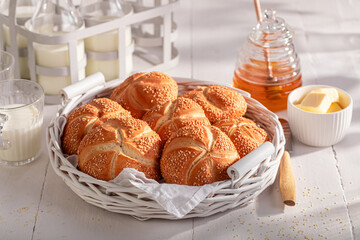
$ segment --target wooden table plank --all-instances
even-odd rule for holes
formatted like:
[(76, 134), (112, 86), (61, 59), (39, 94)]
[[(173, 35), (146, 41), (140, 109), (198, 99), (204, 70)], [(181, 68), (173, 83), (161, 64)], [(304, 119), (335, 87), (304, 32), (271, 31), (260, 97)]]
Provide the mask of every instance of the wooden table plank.
[(48, 174), (45, 185), (42, 200), (40, 205), (37, 223), (34, 232), (34, 239), (131, 239), (190, 239), (192, 234), (192, 219), (175, 221), (157, 220), (140, 221), (130, 216), (110, 212), (87, 203), (78, 196), (58, 177), (49, 165)]

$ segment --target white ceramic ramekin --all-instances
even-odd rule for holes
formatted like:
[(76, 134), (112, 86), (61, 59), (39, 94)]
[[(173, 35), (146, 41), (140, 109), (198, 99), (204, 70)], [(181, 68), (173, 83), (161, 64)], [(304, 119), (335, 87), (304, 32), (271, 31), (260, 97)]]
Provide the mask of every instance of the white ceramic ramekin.
[(318, 147), (322, 147), (334, 145), (343, 139), (347, 130), (350, 125), (352, 116), (353, 106), (353, 101), (350, 95), (341, 89), (337, 88), (342, 106), (343, 109), (337, 112), (320, 114), (322, 113), (313, 113), (305, 111), (295, 106), (295, 104), (298, 104), (306, 94), (312, 90), (324, 87), (330, 87), (332, 86), (320, 85), (308, 85), (295, 89), (289, 94), (287, 108), (289, 124), (293, 135), (301, 142), (308, 145)]

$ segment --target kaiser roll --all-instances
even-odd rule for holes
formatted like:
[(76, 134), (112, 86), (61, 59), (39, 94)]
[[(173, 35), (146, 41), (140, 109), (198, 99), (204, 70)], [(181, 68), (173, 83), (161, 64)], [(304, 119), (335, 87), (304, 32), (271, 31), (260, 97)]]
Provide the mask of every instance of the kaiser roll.
[(127, 116), (131, 116), (129, 112), (124, 109), (117, 103), (109, 99), (105, 98), (99, 98), (93, 100), (87, 104), (81, 106), (72, 111), (67, 118), (67, 122), (64, 129), (62, 137), (62, 148), (64, 153), (69, 154), (76, 154), (80, 143), (83, 138), (92, 128), (97, 126), (103, 123), (109, 118), (114, 117)]
[(160, 162), (161, 172), (166, 182), (169, 183), (187, 185), (202, 185), (212, 183), (216, 181), (224, 180), (229, 178), (226, 172), (227, 168), (239, 159), (239, 156), (234, 145), (226, 134), (216, 127), (208, 125), (209, 126), (187, 126), (180, 129), (166, 142)]
[(164, 103), (170, 100), (176, 100), (178, 93), (178, 88), (177, 84), (174, 79), (167, 75), (163, 73), (159, 72), (152, 72), (150, 73), (137, 73), (133, 75), (128, 78), (113, 91), (110, 98), (118, 103), (131, 112), (132, 116), (136, 118), (140, 118), (149, 110), (156, 105)]
[(210, 85), (210, 86), (198, 88), (184, 94), (183, 97), (189, 98), (193, 100), (200, 105), (201, 105), (206, 115), (212, 124), (213, 123), (222, 119), (231, 118), (237, 118), (242, 116), (245, 114), (247, 107), (246, 102), (244, 98), (241, 94), (234, 90), (223, 86), (215, 85)]
[(106, 181), (114, 179), (124, 168), (133, 168), (144, 173), (147, 178), (159, 180), (160, 176), (159, 161), (162, 146), (160, 136), (150, 128), (147, 123), (141, 120), (130, 117), (125, 117), (121, 118), (113, 118), (96, 128), (93, 128), (84, 138), (79, 146), (78, 163), (80, 170), (95, 178)]
[(233, 119), (221, 120), (213, 125), (219, 128), (230, 137), (236, 148), (241, 158), (243, 157), (253, 150), (259, 146), (267, 140), (268, 140), (268, 136), (265, 130), (259, 127), (252, 120), (242, 117), (238, 119)]
[(157, 132), (163, 141), (166, 142), (172, 134), (182, 127), (190, 125), (194, 126), (207, 125), (211, 125), (200, 105), (190, 99), (181, 97), (173, 101), (169, 101), (163, 104), (156, 106), (149, 111), (143, 116), (143, 120), (147, 122), (152, 129)]

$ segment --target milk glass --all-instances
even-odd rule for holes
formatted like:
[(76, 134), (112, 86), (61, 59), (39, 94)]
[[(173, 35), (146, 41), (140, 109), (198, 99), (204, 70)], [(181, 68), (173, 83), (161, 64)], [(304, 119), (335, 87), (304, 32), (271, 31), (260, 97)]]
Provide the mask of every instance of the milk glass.
[(4, 51), (0, 51), (0, 80), (5, 80), (10, 79), (14, 77), (14, 67), (15, 61), (13, 56), (9, 53)]
[(24, 165), (33, 161), (40, 155), (41, 149), (43, 121), (44, 91), (42, 87), (34, 81), (18, 79), (7, 80), (0, 81), (0, 164), (14, 166)]

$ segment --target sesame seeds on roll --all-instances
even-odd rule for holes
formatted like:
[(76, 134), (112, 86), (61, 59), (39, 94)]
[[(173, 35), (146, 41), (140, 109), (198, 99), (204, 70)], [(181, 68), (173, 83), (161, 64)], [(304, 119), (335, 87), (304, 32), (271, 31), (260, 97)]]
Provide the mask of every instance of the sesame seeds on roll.
[(113, 117), (130, 116), (130, 113), (123, 108), (117, 103), (109, 99), (105, 98), (99, 98), (93, 100), (87, 104), (81, 106), (72, 111), (67, 118), (67, 122), (64, 129), (62, 137), (62, 148), (63, 152), (70, 155), (73, 154), (77, 154), (78, 147), (81, 141), (88, 132), (93, 128), (103, 123), (109, 118)]
[(213, 125), (221, 129), (224, 133), (228, 135), (234, 144), (241, 158), (248, 154), (263, 143), (268, 140), (268, 136), (265, 130), (257, 126), (256, 123), (251, 120), (244, 117), (237, 119), (229, 119), (221, 120)]
[(159, 134), (162, 140), (162, 141), (166, 142), (170, 136), (182, 127), (191, 125), (195, 126), (206, 125), (211, 125), (200, 105), (190, 99), (181, 97), (173, 101), (169, 101), (163, 104), (156, 106), (149, 111), (143, 116), (143, 120), (147, 122), (151, 128)]
[(131, 76), (127, 79), (114, 90), (109, 98), (117, 102), (121, 105), (131, 113), (133, 117), (137, 118), (141, 118), (146, 112), (158, 104), (162, 104), (168, 101), (176, 100), (178, 93), (178, 88), (177, 84), (174, 79), (164, 73), (160, 72), (152, 72), (148, 73), (137, 73)]
[(130, 117), (123, 117), (121, 118), (113, 118), (104, 123), (96, 128), (92, 129), (83, 139), (79, 147), (78, 161), (79, 167), (82, 171), (98, 179), (108, 181), (113, 179), (125, 168), (133, 168), (144, 173), (147, 178), (158, 180), (160, 179), (159, 158), (160, 158), (162, 145), (161, 140), (157, 133), (152, 130), (144, 121)]
[(199, 186), (212, 183), (218, 181), (229, 179), (226, 172), (227, 168), (239, 159), (239, 156), (234, 145), (226, 134), (216, 127), (210, 125), (206, 126), (187, 126), (182, 128), (172, 135), (165, 145), (160, 162), (161, 172), (164, 178), (165, 182), (169, 183), (186, 185)]
[(245, 114), (247, 107), (246, 102), (244, 98), (241, 94), (234, 90), (227, 87), (222, 86), (218, 85), (210, 85), (206, 87), (202, 87), (193, 90), (184, 94), (183, 97), (189, 98), (193, 100), (200, 105), (201, 105), (206, 115), (212, 124), (217, 121), (228, 118), (237, 118), (242, 116)]

